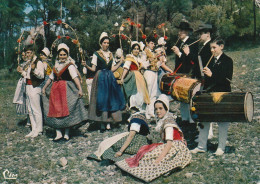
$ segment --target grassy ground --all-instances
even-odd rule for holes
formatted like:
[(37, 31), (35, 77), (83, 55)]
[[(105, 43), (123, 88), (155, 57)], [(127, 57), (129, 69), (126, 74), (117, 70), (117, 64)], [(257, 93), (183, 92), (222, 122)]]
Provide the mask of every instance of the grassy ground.
[[(87, 155), (95, 151), (99, 142), (110, 136), (126, 130), (126, 124), (121, 125), (120, 129), (115, 129), (109, 132), (101, 133), (97, 130), (88, 128), (87, 124), (73, 131), (71, 140), (67, 142), (55, 143), (49, 140), (55, 133), (53, 129), (46, 127), (44, 129), (44, 135), (33, 139), (23, 138), (30, 130), (25, 127), (25, 116), (17, 116), (15, 112), (15, 107), (12, 103), (15, 87), (19, 76), (14, 73), (10, 73), (6, 70), (1, 70), (0, 75), (0, 179), (0, 183), (107, 183), (142, 183), (141, 181), (122, 172), (114, 166), (103, 166), (99, 163), (94, 161), (90, 161), (86, 159)], [(259, 155), (260, 145), (259, 141), (260, 129), (259, 123), (260, 113), (260, 47), (252, 49), (228, 52), (226, 53), (234, 59), (234, 80), (233, 91), (239, 91), (238, 88), (242, 88), (246, 91), (252, 92), (254, 96), (255, 108), (254, 120), (250, 123), (232, 123), (229, 128), (227, 150), (225, 155), (221, 157), (215, 157), (213, 154), (217, 147), (217, 125), (214, 125), (214, 129), (215, 137), (208, 143), (209, 151), (203, 154), (193, 155), (192, 163), (181, 171), (177, 171), (166, 177), (161, 177), (150, 183), (210, 183), (224, 183), (228, 184), (233, 183), (259, 183), (260, 168)], [(193, 148), (197, 145), (193, 140), (196, 133), (196, 128), (194, 127), (184, 127), (189, 148)], [(4, 179), (3, 173), (6, 169), (12, 174), (17, 175), (17, 179)], [(63, 157), (67, 158), (68, 164), (64, 167), (62, 167), (59, 160)], [(171, 103), (171, 109), (174, 110), (178, 108), (178, 103)]]

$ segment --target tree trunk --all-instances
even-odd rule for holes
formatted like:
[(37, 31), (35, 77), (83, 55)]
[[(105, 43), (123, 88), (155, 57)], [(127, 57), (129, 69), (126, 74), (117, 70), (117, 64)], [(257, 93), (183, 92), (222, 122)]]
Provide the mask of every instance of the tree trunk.
[(255, 0), (253, 0), (253, 6), (254, 20), (254, 41), (256, 41), (256, 9)]
[(147, 24), (146, 19), (147, 15), (146, 17), (146, 11), (145, 11), (143, 25), (143, 32), (145, 35), (146, 22)]

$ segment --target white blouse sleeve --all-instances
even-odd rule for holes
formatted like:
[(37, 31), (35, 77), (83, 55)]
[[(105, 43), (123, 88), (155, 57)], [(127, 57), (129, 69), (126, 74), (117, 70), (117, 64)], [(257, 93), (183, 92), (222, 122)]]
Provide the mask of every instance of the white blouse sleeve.
[(40, 79), (43, 79), (44, 77), (44, 63), (43, 65), (42, 61), (38, 61), (36, 67), (33, 72), (36, 77)]
[(172, 142), (173, 138), (173, 130), (174, 132), (173, 127), (168, 127), (166, 128), (165, 129), (165, 140), (171, 140)]
[(127, 60), (128, 61), (125, 61), (123, 68), (125, 68), (129, 70), (132, 62)]
[(94, 53), (92, 59), (91, 64), (92, 64), (96, 66), (97, 66), (97, 57)]
[(137, 123), (132, 123), (130, 127), (130, 131), (135, 131), (139, 133), (140, 131), (141, 125)]
[(53, 70), (49, 76), (50, 79), (53, 80), (54, 80), (54, 77)]
[(68, 68), (70, 75), (72, 79), (76, 78), (78, 75), (76, 69), (74, 65), (70, 65)]

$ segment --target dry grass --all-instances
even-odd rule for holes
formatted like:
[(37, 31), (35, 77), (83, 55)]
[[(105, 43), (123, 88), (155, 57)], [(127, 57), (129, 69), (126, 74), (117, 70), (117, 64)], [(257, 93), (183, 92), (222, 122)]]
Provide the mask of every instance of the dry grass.
[[(84, 126), (79, 129), (72, 132), (73, 138), (68, 142), (54, 143), (48, 139), (55, 135), (52, 129), (45, 127), (45, 135), (32, 139), (23, 138), (30, 130), (24, 127), (24, 122), (25, 116), (16, 116), (15, 109), (12, 100), (18, 76), (17, 74), (7, 72), (7, 69), (0, 72), (0, 178), (0, 183), (66, 183), (140, 183), (142, 182), (122, 172), (114, 166), (100, 166), (100, 163), (86, 159), (87, 155), (93, 152), (97, 147), (99, 142), (105, 138), (117, 133), (124, 131), (126, 125), (122, 125), (120, 129), (116, 129), (102, 134), (97, 131), (87, 131), (87, 126)], [(260, 108), (260, 48), (250, 49), (251, 50), (230, 52), (226, 53), (234, 59), (234, 80), (235, 85), (253, 93), (255, 102), (255, 115), (252, 123), (232, 123), (229, 128), (227, 149), (227, 153), (221, 157), (216, 157), (212, 154), (215, 150), (217, 146), (217, 125), (214, 126), (214, 132), (216, 136), (209, 143), (209, 152), (203, 154), (193, 155), (192, 163), (187, 167), (181, 171), (177, 171), (166, 177), (161, 177), (151, 183), (192, 183), (196, 184), (201, 183), (224, 183), (228, 184), (233, 183), (260, 183), (259, 172), (260, 163), (259, 160), (259, 154), (260, 146), (259, 142), (260, 128), (259, 124)], [(16, 180), (4, 180), (2, 173), (6, 169), (19, 176)], [(68, 161), (68, 165), (64, 167), (59, 166), (59, 159), (64, 156)], [(192, 177), (185, 177), (186, 173), (193, 173)], [(189, 145), (190, 148), (196, 146), (195, 143)], [(195, 128), (189, 132), (196, 132)], [(234, 91), (239, 89), (233, 86)], [(170, 108), (175, 108), (173, 103)], [(184, 136), (189, 137), (189, 135)]]

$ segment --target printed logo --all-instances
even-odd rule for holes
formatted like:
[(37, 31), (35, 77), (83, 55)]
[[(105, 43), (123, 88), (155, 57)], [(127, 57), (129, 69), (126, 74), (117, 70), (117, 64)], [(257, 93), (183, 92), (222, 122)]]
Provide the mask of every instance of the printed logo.
[(8, 179), (6, 180), (13, 179), (17, 179), (18, 175), (18, 174), (11, 173), (8, 169), (5, 169), (3, 173), (4, 179)]

